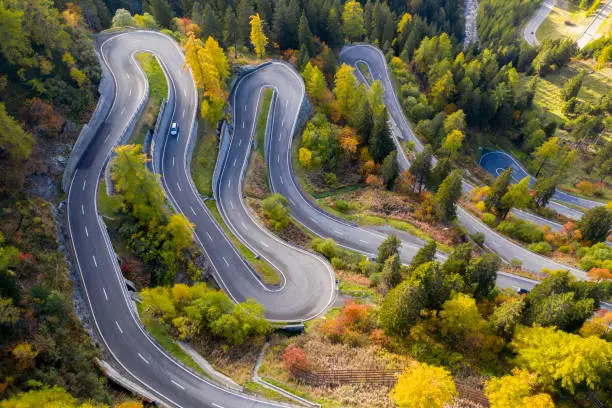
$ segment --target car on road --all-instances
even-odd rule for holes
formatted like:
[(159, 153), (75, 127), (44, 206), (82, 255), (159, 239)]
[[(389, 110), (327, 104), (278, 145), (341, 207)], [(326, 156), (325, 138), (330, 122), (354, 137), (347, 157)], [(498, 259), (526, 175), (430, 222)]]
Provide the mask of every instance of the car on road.
[(177, 123), (175, 122), (173, 122), (170, 127), (170, 135), (174, 137), (176, 137), (178, 136), (179, 128)]

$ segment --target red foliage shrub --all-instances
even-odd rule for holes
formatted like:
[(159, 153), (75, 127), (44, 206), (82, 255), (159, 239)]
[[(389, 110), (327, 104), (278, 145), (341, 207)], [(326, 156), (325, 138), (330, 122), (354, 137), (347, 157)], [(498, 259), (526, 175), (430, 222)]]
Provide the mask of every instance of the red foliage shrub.
[(283, 359), (284, 365), (286, 369), (292, 372), (296, 370), (306, 370), (308, 367), (308, 363), (306, 354), (303, 349), (298, 346), (294, 344), (290, 344), (283, 353)]

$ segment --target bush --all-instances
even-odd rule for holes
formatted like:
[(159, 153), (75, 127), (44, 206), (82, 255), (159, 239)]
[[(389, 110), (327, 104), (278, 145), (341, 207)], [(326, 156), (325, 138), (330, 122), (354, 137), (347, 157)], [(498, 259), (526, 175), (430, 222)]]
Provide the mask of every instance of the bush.
[(306, 370), (308, 367), (308, 362), (307, 357), (305, 351), (298, 346), (294, 344), (290, 344), (283, 353), (283, 360), (285, 368), (290, 371), (297, 370)]
[(264, 216), (272, 228), (276, 231), (280, 231), (286, 227), (290, 220), (289, 215), (290, 211), (288, 207), (288, 199), (277, 193), (261, 201)]
[(485, 212), (482, 216), (482, 221), (489, 226), (493, 226), (495, 224), (496, 218), (492, 213)]
[(480, 246), (481, 246), (484, 244), (485, 238), (484, 234), (481, 232), (475, 232), (477, 233), (470, 234), (470, 238), (477, 244)]
[(323, 240), (319, 238), (312, 239), (311, 245), (313, 249), (321, 254), (330, 260), (338, 256), (339, 251), (337, 245), (333, 239), (329, 238)]
[(337, 177), (336, 174), (329, 172), (327, 173), (325, 173), (325, 184), (329, 186), (333, 186), (336, 182), (337, 181)]
[(497, 230), (511, 237), (527, 243), (534, 243), (543, 241), (544, 237), (544, 233), (536, 224), (518, 219), (513, 219), (509, 220), (503, 221), (497, 226)]
[(528, 246), (528, 249), (539, 254), (548, 255), (553, 252), (552, 251), (552, 247), (551, 246), (548, 242), (544, 241), (540, 241), (542, 242), (533, 243)]
[(345, 265), (345, 264), (341, 258), (337, 257), (332, 257), (331, 260), (332, 267), (335, 269), (344, 269)]
[(336, 200), (334, 203), (334, 205), (335, 209), (343, 213), (347, 212), (349, 209), (349, 205), (346, 201), (342, 200)]
[(478, 211), (483, 212), (485, 209), (485, 205), (484, 201), (479, 201), (478, 203), (477, 201), (476, 207)]
[(567, 254), (571, 252), (571, 247), (567, 245), (563, 245), (558, 248), (558, 250), (559, 252)]
[(580, 264), (581, 268), (585, 270), (590, 270), (593, 268), (604, 268), (612, 270), (612, 247), (607, 246), (606, 243), (599, 243), (590, 247), (582, 248), (578, 251), (578, 255), (581, 257)]

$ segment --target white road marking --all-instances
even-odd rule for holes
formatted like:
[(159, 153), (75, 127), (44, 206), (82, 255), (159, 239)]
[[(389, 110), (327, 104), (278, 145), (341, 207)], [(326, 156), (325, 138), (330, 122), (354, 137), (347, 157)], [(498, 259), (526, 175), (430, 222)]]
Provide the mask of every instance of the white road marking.
[(247, 107), (245, 104), (244, 106), (244, 110), (245, 112)]
[(216, 408), (224, 408), (224, 407), (218, 404), (214, 403), (211, 404)]
[(126, 74), (128, 81), (130, 78), (129, 74), (127, 72)]
[(107, 291), (106, 293), (105, 288), (102, 288), (103, 292), (104, 295), (106, 300), (108, 301)]
[(150, 363), (144, 356), (143, 357), (141, 353), (137, 353), (140, 358), (147, 364), (151, 364)]
[(207, 231), (206, 233), (210, 241), (212, 241), (213, 240), (211, 236)]
[(96, 267), (98, 266), (96, 259), (94, 255), (92, 255), (93, 261)]
[(233, 164), (232, 166), (235, 167), (236, 163), (236, 159), (234, 159)]
[(84, 206), (82, 203), (81, 207), (82, 215), (84, 215)]
[(232, 187), (231, 186), (231, 180), (228, 180), (228, 188)]
[(245, 229), (247, 229), (247, 227), (245, 223), (243, 222), (241, 222), (242, 227)]
[(123, 334), (123, 331), (120, 326), (118, 322), (116, 320), (115, 322), (117, 327), (121, 334)]
[(131, 96), (132, 92), (132, 91), (131, 87), (129, 91), (129, 96)]
[(289, 202), (293, 205), (295, 205), (294, 199), (293, 201), (290, 197), (289, 199)]
[(184, 96), (187, 97), (187, 91), (185, 87), (184, 92)]
[(238, 147), (239, 146), (240, 148), (242, 141), (242, 139), (239, 139)]
[(111, 135), (109, 134), (105, 137), (104, 142), (106, 143)]
[(288, 103), (288, 99), (287, 99), (285, 104), (285, 108), (287, 108)]
[(280, 180), (281, 184), (284, 184), (282, 176), (280, 176)]
[(277, 154), (277, 163), (280, 163), (280, 154)]
[(222, 257), (222, 258), (227, 266), (229, 266), (229, 262), (227, 261), (225, 257)]
[(242, 121), (242, 127), (244, 130), (245, 125), (244, 121)]
[(313, 217), (309, 217), (311, 221), (315, 223), (316, 224), (318, 224), (317, 220)]
[(175, 158), (173, 155), (172, 162), (173, 167), (175, 167)]
[(178, 383), (173, 380), (170, 380), (171, 382), (172, 383), (178, 387), (179, 388), (183, 390), (185, 390), (185, 387)]
[(185, 109), (183, 109), (182, 114), (182, 118), (186, 117), (185, 116)]
[(121, 116), (123, 116), (125, 112), (126, 108), (127, 107), (124, 107), (121, 112), (121, 114), (120, 112)]
[(194, 209), (192, 209), (194, 208), (190, 206), (190, 208), (193, 214), (196, 215), (196, 213)]
[(338, 230), (335, 229), (333, 230), (334, 232), (335, 233), (339, 235), (343, 235), (343, 233)]
[(179, 183), (177, 181), (176, 185), (177, 183), (177, 188), (180, 189), (178, 190), (182, 192), (182, 190)]
[(284, 126), (284, 120), (283, 118), (281, 125), (283, 128)]
[(363, 243), (368, 244), (368, 242), (364, 240), (360, 239), (359, 241)]
[(86, 225), (84, 229), (85, 229), (86, 236), (89, 237), (89, 235), (88, 230)]
[(269, 248), (269, 247), (265, 242), (261, 241), (260, 242), (264, 247)]
[(230, 206), (231, 204), (232, 209), (234, 209), (233, 201), (230, 201)]
[(86, 181), (85, 179), (82, 187), (83, 192), (85, 190), (86, 182)]

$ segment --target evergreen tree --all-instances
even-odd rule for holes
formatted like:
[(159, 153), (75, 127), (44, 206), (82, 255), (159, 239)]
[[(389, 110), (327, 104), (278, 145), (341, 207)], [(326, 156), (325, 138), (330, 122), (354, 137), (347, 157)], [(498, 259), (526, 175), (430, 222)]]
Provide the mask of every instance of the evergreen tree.
[(200, 37), (205, 39), (211, 36), (218, 40), (222, 40), (221, 29), (219, 22), (219, 18), (216, 13), (214, 9), (207, 3), (203, 11), (202, 19), (201, 32)]
[(356, 128), (364, 143), (364, 144), (368, 145), (369, 143), (370, 137), (373, 131), (374, 123), (373, 118), (373, 114), (369, 102), (366, 100), (363, 107), (363, 113), (358, 120)]
[(427, 183), (427, 188), (430, 190), (435, 192), (443, 181), (449, 175), (452, 170), (451, 162), (446, 158), (442, 158), (444, 159), (439, 160), (433, 168)]
[(171, 8), (167, 0), (150, 0), (149, 5), (151, 12), (157, 23), (162, 27), (169, 28), (173, 15)]
[(448, 275), (458, 275), (462, 277), (466, 276), (467, 269), (472, 257), (472, 252), (471, 245), (469, 242), (456, 246), (442, 266), (444, 272)]
[(430, 145), (426, 145), (423, 150), (415, 155), (415, 159), (413, 160), (409, 169), (410, 174), (414, 177), (414, 182), (417, 187), (418, 185), (418, 192), (420, 193), (423, 187), (428, 183), (430, 176), (431, 172), (432, 154), (432, 150)]
[(273, 12), (274, 14), (273, 4), (272, 0), (256, 0), (256, 9), (259, 14), (264, 22), (265, 30), (266, 32), (270, 32), (270, 24), (273, 20)]
[[(250, 16), (254, 14), (254, 12), (250, 0), (240, 0), (237, 7), (237, 19), (233, 22), (236, 26), (236, 42), (241, 45), (247, 45), (249, 42), (250, 33), (251, 29), (250, 24)], [(225, 24), (228, 24), (227, 20)]]
[(397, 152), (398, 151), (394, 150), (388, 154), (383, 161), (381, 168), (381, 175), (385, 183), (385, 185), (388, 190), (392, 190), (395, 182), (399, 174), (399, 166), (397, 160)]
[(202, 28), (204, 23), (203, 16), (203, 8), (200, 0), (196, 0), (193, 5), (191, 16), (192, 22), (196, 24), (201, 28)]
[(512, 169), (509, 167), (499, 174), (492, 185), (490, 193), (487, 196), (485, 200), (485, 207), (489, 212), (492, 208), (498, 213), (496, 214), (501, 214), (503, 209), (502, 202), (502, 198), (506, 193), (511, 181)]
[(529, 190), (529, 185), (530, 177), (528, 175), (518, 183), (510, 186), (502, 198), (501, 203), (501, 212), (498, 214), (502, 220), (504, 219), (512, 208), (520, 208), (518, 209), (526, 208), (532, 200)]
[(312, 33), (309, 26), (309, 22), (304, 12), (303, 11), (300, 20), (298, 29), (298, 33), (300, 48), (301, 51), (303, 46), (304, 47), (309, 57), (308, 59), (316, 55), (316, 51)]
[(436, 241), (430, 239), (423, 247), (419, 249), (419, 250), (412, 260), (410, 266), (410, 270), (413, 271), (419, 266), (425, 263), (433, 261), (435, 258), (437, 247)]
[(490, 293), (494, 290), (496, 281), (497, 273), (499, 269), (501, 262), (500, 258), (496, 254), (487, 253), (482, 256), (471, 261), (467, 269), (466, 278), (466, 286), (468, 286), (470, 291), (476, 299), (488, 297)]
[(399, 255), (398, 250), (401, 244), (401, 242), (395, 234), (391, 234), (378, 248), (378, 255), (377, 260), (379, 263), (383, 263), (389, 258), (394, 255)]
[(397, 286), (401, 282), (402, 278), (400, 268), (400, 264), (399, 257), (396, 253), (385, 260), (379, 279), (378, 287), (383, 294), (385, 294), (390, 290)]
[(328, 17), (327, 22), (327, 44), (332, 48), (340, 48), (344, 43), (344, 38), (342, 34), (342, 28), (338, 11), (335, 7), (331, 7)]
[(435, 196), (435, 201), (438, 206), (440, 219), (448, 222), (456, 218), (456, 206), (462, 192), (462, 175), (460, 170), (455, 170), (447, 177), (446, 177), (440, 186)]
[(595, 243), (605, 241), (607, 236), (609, 233), (612, 226), (612, 210), (602, 206), (598, 206), (587, 211), (580, 220), (579, 227), (584, 239)]
[(223, 43), (226, 48), (230, 46), (234, 46), (234, 51), (235, 57), (237, 52), (236, 48), (237, 46), (238, 33), (236, 21), (236, 15), (232, 7), (228, 6), (226, 10), (224, 15), (223, 38)]
[(533, 187), (535, 191), (535, 195), (534, 200), (536, 207), (541, 208), (546, 207), (549, 201), (555, 193), (558, 181), (556, 177), (541, 177), (536, 180)]
[(387, 119), (387, 111), (385, 109), (380, 117), (375, 119), (373, 129), (369, 141), (369, 151), (375, 162), (380, 163), (393, 151), (396, 149), (392, 138), (390, 125)]

